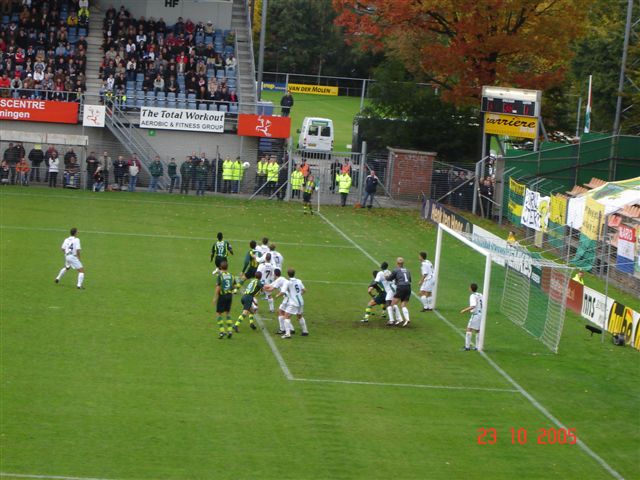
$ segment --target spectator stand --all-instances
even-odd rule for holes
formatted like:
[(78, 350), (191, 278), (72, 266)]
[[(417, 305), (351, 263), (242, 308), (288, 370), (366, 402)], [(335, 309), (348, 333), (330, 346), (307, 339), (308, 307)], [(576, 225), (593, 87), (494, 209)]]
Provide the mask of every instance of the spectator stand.
[[(58, 9), (49, 12), (46, 17), (41, 14), (49, 7), (50, 3), (42, 0), (33, 0), (30, 7), (22, 5), (22, 2), (8, 2), (9, 11), (0, 17), (0, 37), (4, 45), (0, 65), (0, 88), (10, 88), (9, 92), (2, 90), (0, 95), (18, 98), (38, 98), (55, 101), (71, 101), (67, 92), (74, 92), (76, 99), (86, 89), (86, 36), (88, 32), (88, 11), (75, 11), (73, 2), (67, 0), (57, 1)], [(7, 78), (10, 84), (6, 85)]]

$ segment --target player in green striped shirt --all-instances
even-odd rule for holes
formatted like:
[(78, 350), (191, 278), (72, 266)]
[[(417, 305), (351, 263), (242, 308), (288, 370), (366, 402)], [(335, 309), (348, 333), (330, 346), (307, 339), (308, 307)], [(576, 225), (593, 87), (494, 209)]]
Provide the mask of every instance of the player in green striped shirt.
[(233, 291), (236, 287), (236, 282), (234, 276), (228, 272), (228, 265), (226, 259), (220, 262), (220, 271), (216, 278), (216, 287), (213, 302), (216, 306), (217, 322), (219, 329), (219, 339), (225, 338), (225, 323), (222, 316), (226, 315), (226, 336), (230, 339), (233, 333), (232, 324), (230, 313), (233, 295)]
[(371, 315), (373, 314), (372, 309), (377, 305), (381, 305), (384, 313), (385, 304), (385, 300), (386, 294), (384, 288), (380, 282), (376, 281), (376, 277), (379, 271), (375, 270), (374, 269), (373, 274), (374, 280), (369, 284), (368, 289), (368, 294), (372, 297), (366, 306), (364, 318), (360, 321), (363, 323), (367, 323)]
[(253, 330), (257, 329), (254, 319), (254, 313), (256, 309), (254, 305), (254, 299), (257, 294), (260, 293), (265, 285), (262, 279), (262, 272), (256, 272), (254, 278), (252, 278), (247, 285), (241, 298), (241, 302), (243, 306), (243, 310), (233, 328), (237, 333), (239, 325), (249, 315), (249, 325)]
[(256, 249), (257, 244), (255, 240), (251, 240), (249, 245), (250, 247), (245, 256), (245, 259), (241, 275), (241, 280), (240, 284), (244, 284), (244, 282), (248, 279), (254, 278), (258, 265), (258, 253)]
[(218, 273), (222, 261), (227, 261), (228, 265), (228, 256), (233, 254), (233, 250), (231, 246), (227, 240), (223, 240), (223, 233), (218, 231), (217, 237), (218, 241), (213, 244), (211, 252), (211, 256), (210, 261), (215, 260), (216, 269), (211, 273), (214, 275)]

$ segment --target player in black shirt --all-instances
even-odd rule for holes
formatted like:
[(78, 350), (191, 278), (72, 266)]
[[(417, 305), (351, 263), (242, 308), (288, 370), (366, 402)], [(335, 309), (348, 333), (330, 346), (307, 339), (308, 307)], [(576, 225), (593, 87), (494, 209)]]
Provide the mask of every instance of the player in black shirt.
[(396, 268), (387, 276), (387, 280), (396, 282), (396, 291), (392, 303), (392, 307), (400, 303), (402, 308), (402, 318), (396, 319), (394, 324), (394, 319), (390, 317), (388, 325), (401, 325), (404, 327), (410, 323), (409, 313), (407, 305), (411, 295), (411, 274), (404, 266), (404, 260), (402, 257), (398, 257), (396, 263)]

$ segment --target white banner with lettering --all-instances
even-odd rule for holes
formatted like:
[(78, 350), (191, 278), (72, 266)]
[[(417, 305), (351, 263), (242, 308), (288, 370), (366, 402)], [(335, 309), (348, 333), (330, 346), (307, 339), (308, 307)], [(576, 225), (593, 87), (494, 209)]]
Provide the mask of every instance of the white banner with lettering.
[(172, 109), (153, 107), (142, 107), (140, 113), (140, 128), (155, 129), (178, 130), (213, 133), (224, 133), (225, 112), (182, 109)]
[(104, 105), (91, 105), (85, 103), (83, 110), (83, 126), (92, 127), (105, 127), (105, 110), (106, 110)]
[(609, 298), (597, 291), (585, 286), (583, 289), (583, 295), (582, 310), (581, 314), (583, 318), (587, 319), (601, 328), (605, 328), (607, 319), (609, 315), (609, 311), (614, 303), (614, 299)]
[(542, 197), (538, 192), (532, 191), (527, 188), (525, 191), (525, 195), (521, 219), (521, 225), (531, 228), (537, 231), (546, 231), (550, 212), (550, 196)]

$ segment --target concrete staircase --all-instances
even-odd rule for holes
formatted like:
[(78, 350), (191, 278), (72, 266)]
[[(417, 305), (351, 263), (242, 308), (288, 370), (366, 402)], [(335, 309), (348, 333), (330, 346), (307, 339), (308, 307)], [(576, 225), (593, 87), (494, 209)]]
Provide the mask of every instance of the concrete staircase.
[(99, 73), (99, 69), (104, 53), (102, 49), (103, 37), (103, 25), (104, 13), (100, 10), (96, 6), (92, 5), (89, 23), (89, 34), (86, 39), (87, 43), (86, 85), (86, 94), (90, 103), (97, 103), (98, 101), (100, 87), (102, 86), (102, 80), (98, 77)]
[(256, 113), (256, 98), (255, 67), (251, 29), (249, 22), (246, 0), (233, 0), (231, 29), (236, 31), (236, 55), (238, 74), (237, 92), (240, 102), (240, 113)]

